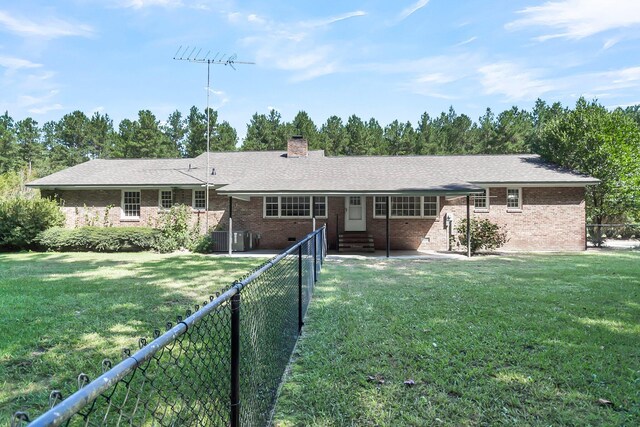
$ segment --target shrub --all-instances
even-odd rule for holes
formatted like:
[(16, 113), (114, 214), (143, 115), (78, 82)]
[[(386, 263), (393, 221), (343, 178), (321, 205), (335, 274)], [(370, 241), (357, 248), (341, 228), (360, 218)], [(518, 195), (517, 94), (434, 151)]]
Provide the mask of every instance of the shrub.
[(160, 236), (160, 231), (152, 228), (144, 227), (83, 227), (72, 229), (68, 229), (56, 227), (42, 232), (38, 237), (38, 241), (43, 249), (54, 251), (83, 251), (106, 252), (134, 252), (154, 249)]
[[(471, 219), (471, 253), (477, 253), (480, 249), (493, 250), (502, 246), (508, 241), (506, 233), (501, 227), (487, 219), (478, 221)], [(456, 230), (458, 234), (458, 241), (460, 245), (466, 248), (467, 244), (466, 234), (467, 228), (467, 222), (465, 218), (458, 226)]]
[(38, 197), (38, 191), (24, 187), (26, 183), (35, 177), (27, 170), (23, 170), (9, 171), (0, 174), (0, 201), (11, 199), (17, 197), (30, 199), (33, 198)]
[(0, 201), (0, 249), (7, 250), (19, 250), (32, 249), (36, 247), (36, 238), (38, 234), (51, 227), (63, 225), (64, 221), (64, 216), (56, 202), (52, 200), (39, 198), (27, 199), (19, 197), (15, 197), (6, 200)]
[(175, 205), (167, 211), (160, 214), (156, 226), (160, 233), (154, 249), (160, 252), (170, 252), (184, 248), (188, 248), (192, 246), (198, 235), (198, 224), (191, 228), (189, 224), (191, 217), (191, 207), (184, 205)]
[(201, 253), (205, 254), (214, 252), (214, 243), (213, 238), (211, 233), (207, 233), (206, 235), (201, 236), (195, 240), (190, 249), (192, 252)]

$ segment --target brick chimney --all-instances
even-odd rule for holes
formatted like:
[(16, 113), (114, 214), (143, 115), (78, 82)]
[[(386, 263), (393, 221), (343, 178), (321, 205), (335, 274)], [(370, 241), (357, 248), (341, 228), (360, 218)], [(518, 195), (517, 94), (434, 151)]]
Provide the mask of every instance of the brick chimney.
[(301, 136), (292, 136), (292, 138), (288, 140), (287, 157), (289, 158), (308, 157), (308, 141)]

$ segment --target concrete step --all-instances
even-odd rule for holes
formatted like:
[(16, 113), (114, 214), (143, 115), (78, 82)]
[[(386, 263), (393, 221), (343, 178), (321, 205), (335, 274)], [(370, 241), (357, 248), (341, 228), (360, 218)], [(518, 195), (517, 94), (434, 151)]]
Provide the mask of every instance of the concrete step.
[(360, 232), (348, 232), (339, 235), (338, 244), (338, 252), (375, 252), (374, 240), (373, 236), (369, 234)]

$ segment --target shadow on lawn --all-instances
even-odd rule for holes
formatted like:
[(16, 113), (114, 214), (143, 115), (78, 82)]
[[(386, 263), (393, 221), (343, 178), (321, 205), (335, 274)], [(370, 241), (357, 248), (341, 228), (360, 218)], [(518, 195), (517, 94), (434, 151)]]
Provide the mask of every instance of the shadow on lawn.
[[(640, 281), (638, 252), (614, 255), (535, 255), (489, 258), (475, 262), (384, 261), (384, 268), (370, 268), (371, 260), (351, 262), (334, 267), (328, 261), (323, 283), (318, 287), (305, 338), (298, 347), (301, 353), (284, 388), (277, 416), (286, 426), (317, 422), (329, 425), (434, 425), (442, 422), (453, 425), (530, 424), (587, 425), (634, 425), (640, 418), (640, 362), (637, 351), (640, 344)], [(414, 380), (414, 386), (404, 386), (406, 379)]]
[(128, 347), (134, 352), (138, 349), (137, 339), (144, 336), (150, 342), (155, 328), (164, 332), (167, 321), (176, 323), (176, 316), (185, 316), (185, 311), (206, 300), (217, 291), (228, 288), (232, 282), (259, 264), (262, 260), (214, 258), (196, 255), (24, 253), (20, 254), (0, 254), (0, 291), (3, 301), (0, 311), (0, 375), (5, 383), (0, 393), (0, 426), (16, 411), (25, 410), (33, 417), (46, 409), (50, 389), (60, 389), (65, 397), (74, 392), (75, 377), (82, 371), (94, 378), (101, 374), (100, 362), (106, 357), (116, 363), (120, 361), (122, 349)]

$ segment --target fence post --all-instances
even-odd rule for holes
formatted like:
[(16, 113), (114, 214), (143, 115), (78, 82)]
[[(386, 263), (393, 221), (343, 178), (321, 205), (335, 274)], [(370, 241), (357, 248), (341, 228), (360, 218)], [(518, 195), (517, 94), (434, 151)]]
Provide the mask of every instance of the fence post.
[(298, 295), (299, 299), (298, 304), (298, 319), (299, 317), (298, 327), (299, 335), (303, 325), (303, 295), (302, 291), (303, 277), (303, 272), (302, 249), (302, 245), (300, 245), (298, 251)]
[(322, 229), (321, 248), (321, 254), (320, 265), (322, 268), (324, 264), (324, 260), (326, 256), (326, 224)]
[(317, 233), (314, 233), (313, 238), (313, 273), (314, 283), (317, 282)]
[(467, 194), (466, 199), (466, 216), (467, 220), (466, 233), (467, 255), (468, 259), (469, 258), (471, 257), (471, 231), (470, 204), (470, 196), (471, 195)]
[(239, 375), (240, 353), (240, 291), (231, 297), (231, 384), (230, 407), (230, 427), (240, 427), (240, 398)]

